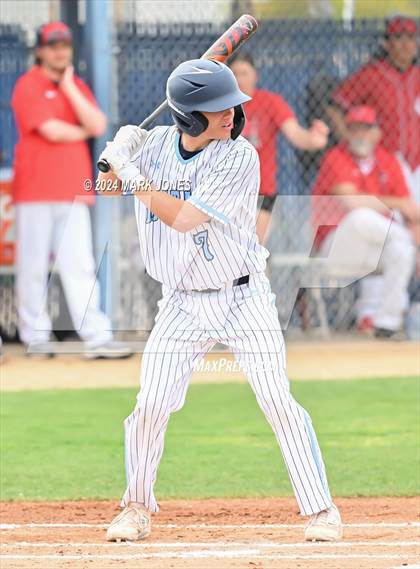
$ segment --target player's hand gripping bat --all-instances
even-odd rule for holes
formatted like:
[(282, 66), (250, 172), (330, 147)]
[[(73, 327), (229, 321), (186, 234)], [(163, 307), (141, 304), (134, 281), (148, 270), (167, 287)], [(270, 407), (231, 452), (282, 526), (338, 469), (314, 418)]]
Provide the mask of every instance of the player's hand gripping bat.
[[(257, 30), (258, 24), (254, 17), (248, 15), (242, 15), (237, 21), (230, 26), (228, 30), (224, 32), (204, 54), (201, 58), (225, 62), (243, 43), (247, 41), (252, 34)], [(166, 99), (146, 118), (142, 122), (139, 126), (142, 128), (148, 128), (160, 114), (168, 108), (168, 103)], [(98, 161), (97, 165), (99, 170), (105, 173), (111, 170), (110, 166), (106, 160), (103, 159)]]

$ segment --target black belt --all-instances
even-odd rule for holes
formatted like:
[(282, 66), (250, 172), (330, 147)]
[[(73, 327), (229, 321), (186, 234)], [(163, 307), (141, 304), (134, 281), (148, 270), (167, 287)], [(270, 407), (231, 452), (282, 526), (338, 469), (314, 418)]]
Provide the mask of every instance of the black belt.
[(247, 276), (243, 276), (233, 281), (232, 287), (233, 286), (237, 286), (244, 285), (249, 283), (249, 275), (245, 275)]
[[(247, 275), (234, 280), (232, 283), (232, 287), (234, 287), (248, 284), (249, 282), (250, 277), (251, 276)], [(217, 292), (221, 290), (222, 289), (217, 289), (207, 288), (209, 289), (199, 290), (195, 290), (195, 292), (208, 292), (206, 293), (213, 292)]]

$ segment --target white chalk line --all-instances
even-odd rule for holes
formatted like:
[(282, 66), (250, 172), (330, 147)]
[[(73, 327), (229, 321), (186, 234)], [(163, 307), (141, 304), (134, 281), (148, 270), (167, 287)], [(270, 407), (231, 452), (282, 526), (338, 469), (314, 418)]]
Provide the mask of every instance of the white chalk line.
[(174, 558), (179, 559), (216, 558), (239, 558), (243, 557), (268, 560), (272, 559), (279, 560), (283, 560), (288, 559), (292, 560), (303, 559), (320, 560), (331, 559), (374, 559), (391, 560), (402, 559), (407, 560), (407, 555), (401, 554), (329, 554), (325, 553), (315, 554), (303, 554), (295, 555), (287, 554), (265, 555), (254, 549), (244, 549), (236, 551), (216, 551), (200, 550), (192, 552), (184, 552), (176, 551), (153, 553), (122, 554), (118, 555), (114, 554), (42, 554), (38, 555), (32, 554), (27, 555), (21, 554), (7, 554), (0, 556), (0, 559), (28, 560), (75, 559), (128, 560), (158, 558), (163, 559)]
[(260, 549), (268, 548), (272, 549), (319, 548), (327, 549), (331, 548), (366, 547), (420, 547), (420, 541), (385, 541), (374, 542), (370, 541), (346, 542), (342, 541), (338, 542), (299, 542), (295, 543), (255, 542), (250, 543), (238, 542), (223, 542), (218, 541), (212, 542), (121, 542), (106, 543), (102, 542), (97, 543), (79, 542), (59, 542), (55, 543), (49, 542), (33, 542), (21, 541), (10, 543), (2, 543), (0, 548), (19, 548), (23, 547), (40, 548), (54, 548), (73, 547), (82, 548), (95, 547), (104, 548), (127, 547), (144, 549), (153, 548), (212, 548), (218, 547), (231, 548), (246, 548), (250, 546)]
[[(306, 524), (208, 524), (204, 523), (200, 524), (163, 524), (155, 523), (152, 527), (167, 529), (293, 529), (306, 527)], [(102, 529), (107, 528), (110, 524), (84, 523), (25, 523), (21, 524), (9, 523), (1, 523), (0, 530), (18, 529), (27, 528), (95, 528)], [(393, 523), (380, 522), (378, 523), (367, 523), (343, 524), (344, 527), (351, 528), (416, 528), (420, 527), (420, 522), (409, 521), (411, 522)]]

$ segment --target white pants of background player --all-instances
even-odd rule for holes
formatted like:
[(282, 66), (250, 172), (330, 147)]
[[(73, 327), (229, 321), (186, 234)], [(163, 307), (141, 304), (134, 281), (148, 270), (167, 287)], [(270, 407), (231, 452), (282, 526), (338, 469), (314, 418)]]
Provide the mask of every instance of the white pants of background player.
[(415, 247), (410, 233), (401, 223), (393, 221), (370, 208), (360, 208), (352, 211), (345, 217), (336, 230), (330, 233), (322, 244), (319, 252), (321, 257), (327, 257), (333, 265), (347, 268), (357, 274), (363, 274), (364, 267), (369, 267), (370, 271), (377, 268), (381, 274), (378, 276), (366, 277), (360, 281), (360, 294), (357, 304), (357, 317), (359, 321), (366, 316), (372, 317), (375, 327), (391, 330), (398, 330), (402, 325), (404, 312), (408, 307), (408, 297), (407, 290), (415, 262)]
[[(159, 310), (143, 356), (140, 381), (141, 388), (134, 411), (125, 421), (125, 448), (127, 487), (121, 503), (123, 507), (131, 501), (142, 503), (151, 511), (158, 511), (158, 506), (154, 494), (154, 485), (164, 446), (164, 438), (170, 414), (183, 407), (189, 382), (195, 366), (215, 343), (220, 342), (230, 347), (247, 376), (258, 402), (276, 437), (283, 455), (301, 513), (310, 515), (330, 507), (332, 503), (321, 455), (309, 415), (292, 397), (285, 369), (286, 364), (284, 342), (272, 293), (266, 276), (260, 273), (251, 275), (249, 285), (232, 287), (228, 285), (215, 292), (187, 292), (163, 287), (163, 297), (159, 302)], [(208, 413), (217, 414), (218, 409), (209, 408)]]
[(95, 280), (95, 266), (92, 251), (92, 242), (89, 209), (87, 205), (81, 203), (59, 202), (37, 202), (35, 203), (21, 203), (16, 206), (17, 241), (17, 307), (19, 319), (19, 332), (21, 340), (26, 344), (48, 341), (51, 330), (51, 321), (46, 310), (47, 281), (50, 266), (51, 254), (55, 255), (54, 268), (59, 272), (69, 310), (75, 329), (91, 348), (102, 344), (112, 339), (110, 320), (99, 310), (99, 288)]

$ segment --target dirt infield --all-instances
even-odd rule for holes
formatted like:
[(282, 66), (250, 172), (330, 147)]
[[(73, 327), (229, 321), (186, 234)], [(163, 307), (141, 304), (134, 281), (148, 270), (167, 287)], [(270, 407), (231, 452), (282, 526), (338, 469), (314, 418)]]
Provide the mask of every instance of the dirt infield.
[[(415, 376), (420, 373), (420, 350), (417, 342), (387, 342), (371, 340), (333, 341), (289, 342), (287, 346), (287, 367), (288, 375), (291, 380), (350, 379), (384, 377)], [(141, 359), (139, 354), (128, 360), (116, 361), (83, 361), (79, 354), (60, 355), (54, 359), (26, 358), (22, 346), (7, 346), (7, 362), (3, 367), (0, 379), (0, 389), (7, 391), (54, 389), (118, 387), (138, 387)], [(213, 351), (205, 358), (202, 368), (194, 372), (192, 383), (213, 383), (240, 382), (246, 381), (245, 375), (233, 367), (233, 357), (227, 351)], [(69, 342), (56, 346), (56, 350), (77, 349)], [(145, 346), (132, 346), (140, 352)]]
[(343, 541), (336, 544), (319, 544), (305, 543), (303, 539), (303, 519), (298, 516), (296, 505), (293, 499), (235, 499), (161, 502), (161, 512), (153, 518), (153, 533), (147, 541), (133, 544), (108, 544), (104, 538), (106, 524), (118, 511), (115, 503), (105, 502), (27, 503), (1, 503), (2, 569), (114, 569), (118, 568), (131, 569), (142, 567), (149, 569), (324, 569), (418, 569), (420, 546), (419, 498), (351, 498), (338, 500), (345, 524)]

